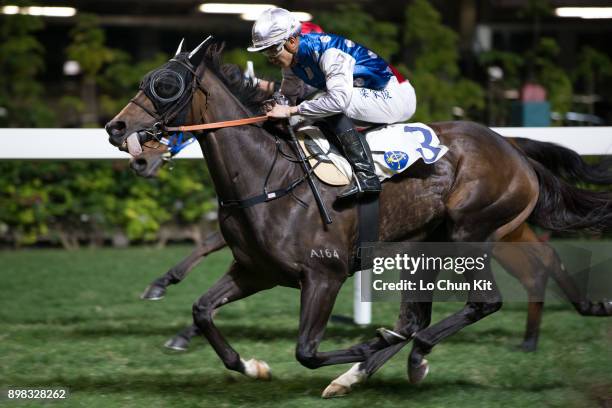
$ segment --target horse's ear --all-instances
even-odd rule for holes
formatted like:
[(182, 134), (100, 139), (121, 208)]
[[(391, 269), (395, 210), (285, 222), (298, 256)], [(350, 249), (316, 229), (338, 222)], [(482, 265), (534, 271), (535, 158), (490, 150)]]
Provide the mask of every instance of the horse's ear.
[(181, 53), (183, 44), (184, 43), (184, 39), (183, 37), (179, 45), (175, 54), (175, 56), (176, 56)]
[(209, 44), (212, 40), (214, 36), (210, 35), (193, 50), (189, 53), (188, 58), (192, 65), (197, 66), (201, 60), (201, 56), (206, 49), (205, 45)]

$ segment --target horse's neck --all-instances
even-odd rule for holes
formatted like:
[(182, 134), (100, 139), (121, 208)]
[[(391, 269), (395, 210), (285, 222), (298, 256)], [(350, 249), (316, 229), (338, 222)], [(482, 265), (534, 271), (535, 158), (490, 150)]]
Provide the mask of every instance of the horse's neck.
[[(207, 162), (210, 173), (218, 195), (223, 199), (241, 199), (262, 193), (264, 181), (275, 157), (276, 149), (274, 138), (261, 127), (248, 125), (218, 129), (199, 138), (200, 144)], [(247, 110), (238, 100), (211, 72), (207, 71), (202, 81), (202, 85), (209, 93), (204, 120), (208, 123), (246, 118), (251, 115)], [(276, 165), (276, 174), (279, 166), (287, 166), (287, 162), (279, 161)]]

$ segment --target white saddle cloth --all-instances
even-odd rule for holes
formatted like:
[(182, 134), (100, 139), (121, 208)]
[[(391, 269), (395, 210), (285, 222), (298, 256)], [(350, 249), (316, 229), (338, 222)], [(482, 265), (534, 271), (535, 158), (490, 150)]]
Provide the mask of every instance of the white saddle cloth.
[[(420, 159), (429, 164), (434, 163), (448, 152), (448, 148), (441, 144), (433, 129), (422, 123), (403, 123), (389, 125), (371, 131), (366, 134), (366, 139), (371, 149), (378, 177), (382, 181), (402, 172)], [(306, 139), (311, 139), (321, 151), (327, 153), (318, 159), (331, 161), (340, 172), (345, 176), (347, 180), (351, 180), (353, 173), (352, 168), (348, 162), (327, 139), (317, 126), (305, 126), (298, 129), (298, 135)], [(308, 148), (307, 155), (317, 153)], [(306, 142), (307, 147), (311, 142)]]

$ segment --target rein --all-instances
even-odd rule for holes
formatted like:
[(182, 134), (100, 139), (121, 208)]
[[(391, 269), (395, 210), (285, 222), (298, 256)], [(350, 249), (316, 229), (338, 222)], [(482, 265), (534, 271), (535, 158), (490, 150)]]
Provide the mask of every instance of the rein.
[(268, 120), (268, 117), (264, 115), (261, 116), (234, 120), (193, 125), (189, 125), (170, 127), (164, 126), (163, 129), (170, 132), (175, 131), (183, 132), (188, 131), (193, 131), (211, 129), (217, 129), (229, 127), (233, 127), (256, 123), (261, 122)]
[[(155, 127), (159, 130), (148, 133), (160, 143), (169, 147), (169, 157), (164, 160), (169, 161), (184, 148), (196, 140), (194, 136), (188, 137), (182, 132), (216, 129), (241, 126), (262, 122), (269, 120), (267, 116), (264, 115), (255, 117), (226, 121), (201, 124), (170, 127), (158, 123)], [(271, 174), (279, 155), (292, 162), (302, 162), (303, 166), (305, 161), (316, 156), (311, 154), (307, 157), (292, 158), (282, 151), (279, 138), (275, 135), (275, 139), (276, 151), (275, 156), (267, 173), (264, 183), (263, 193), (243, 199), (234, 199), (224, 200), (218, 197), (220, 207), (231, 208), (248, 208), (255, 205), (280, 198), (290, 193), (298, 186), (306, 180), (311, 181), (312, 174), (320, 162), (308, 169), (304, 167), (305, 173), (300, 177), (290, 182), (288, 186), (272, 191), (268, 190), (267, 185)], [(302, 206), (307, 207), (306, 203), (294, 196), (294, 197)], [(157, 137), (162, 132), (166, 132), (167, 136)], [(173, 132), (170, 136), (167, 134)]]
[(262, 116), (226, 121), (194, 125), (176, 126), (172, 127), (163, 125), (160, 126), (160, 130), (164, 131), (169, 136), (158, 138), (158, 141), (168, 147), (171, 155), (171, 157), (177, 154), (186, 147), (196, 140), (193, 136), (189, 137), (183, 133), (194, 131), (217, 129), (230, 127), (234, 127), (252, 124), (262, 122), (268, 120), (268, 116)]

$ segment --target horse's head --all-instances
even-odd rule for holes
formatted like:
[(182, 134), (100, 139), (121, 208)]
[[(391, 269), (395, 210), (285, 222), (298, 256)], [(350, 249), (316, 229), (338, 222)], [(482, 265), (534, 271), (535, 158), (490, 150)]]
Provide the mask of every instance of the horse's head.
[(148, 140), (160, 140), (162, 128), (172, 125), (184, 123), (189, 112), (192, 99), (195, 93), (203, 90), (200, 85), (200, 79), (203, 69), (203, 64), (198, 64), (194, 62), (204, 50), (206, 45), (212, 37), (210, 36), (191, 52), (182, 51), (183, 40), (179, 45), (175, 56), (162, 66), (146, 74), (142, 80), (137, 94), (105, 127), (108, 134), (110, 143), (123, 150), (127, 150), (135, 157), (140, 156), (142, 152), (142, 144)]

